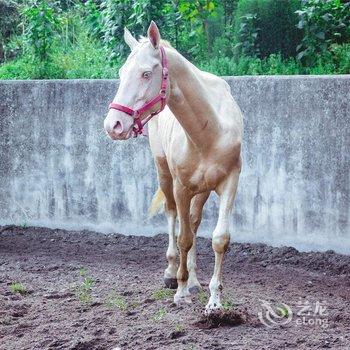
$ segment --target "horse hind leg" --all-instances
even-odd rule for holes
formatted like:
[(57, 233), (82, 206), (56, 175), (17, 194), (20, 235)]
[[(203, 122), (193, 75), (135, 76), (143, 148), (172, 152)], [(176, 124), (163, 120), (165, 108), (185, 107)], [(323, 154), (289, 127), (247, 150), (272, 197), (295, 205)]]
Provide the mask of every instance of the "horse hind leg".
[(210, 191), (195, 195), (191, 202), (190, 213), (190, 218), (191, 226), (193, 233), (193, 244), (188, 254), (187, 262), (187, 266), (189, 274), (188, 283), (188, 289), (191, 294), (196, 294), (201, 290), (201, 286), (197, 278), (196, 271), (197, 267), (196, 260), (196, 236), (198, 228), (201, 222), (202, 216), (203, 207), (209, 196)]
[(230, 241), (229, 223), (233, 205), (233, 203), (236, 193), (240, 171), (236, 169), (230, 176), (229, 176), (225, 182), (218, 187), (217, 192), (220, 198), (219, 213), (218, 221), (212, 237), (212, 245), (215, 255), (215, 261), (214, 272), (209, 285), (210, 293), (210, 297), (205, 309), (206, 313), (208, 314), (217, 309), (222, 309), (221, 299), (223, 287), (222, 278), (222, 266), (224, 255), (228, 248)]
[(176, 289), (178, 285), (176, 275), (178, 267), (177, 264), (177, 254), (176, 237), (175, 233), (176, 217), (176, 209), (172, 208), (170, 209), (166, 209), (166, 215), (168, 223), (168, 234), (169, 238), (167, 251), (166, 256), (168, 262), (168, 266), (164, 272), (164, 283), (167, 288)]

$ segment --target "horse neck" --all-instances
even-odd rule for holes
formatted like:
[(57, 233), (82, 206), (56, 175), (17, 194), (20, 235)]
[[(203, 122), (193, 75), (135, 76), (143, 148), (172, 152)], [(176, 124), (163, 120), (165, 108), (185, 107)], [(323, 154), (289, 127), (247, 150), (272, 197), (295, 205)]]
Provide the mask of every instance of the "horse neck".
[(170, 83), (170, 94), (168, 102), (169, 107), (185, 131), (187, 138), (198, 148), (203, 150), (209, 147), (214, 142), (217, 137), (217, 132), (219, 128), (215, 111), (210, 102), (210, 95), (205, 87), (205, 83), (200, 75), (200, 71), (176, 51), (168, 48), (167, 53), (169, 63)]

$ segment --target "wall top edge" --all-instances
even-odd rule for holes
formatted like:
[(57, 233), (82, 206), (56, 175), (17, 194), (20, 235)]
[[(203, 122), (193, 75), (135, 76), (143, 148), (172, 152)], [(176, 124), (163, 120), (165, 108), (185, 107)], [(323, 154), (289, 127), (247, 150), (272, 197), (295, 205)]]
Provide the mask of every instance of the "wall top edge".
[[(350, 80), (350, 74), (344, 74), (342, 75), (265, 75), (251, 76), (253, 75), (245, 76), (223, 76), (223, 78), (228, 81), (241, 80), (292, 80), (343, 80)], [(50, 84), (62, 83), (65, 84), (85, 83), (104, 82), (109, 83), (118, 82), (118, 79), (59, 79), (27, 80), (0, 80), (0, 85), (8, 85), (28, 83), (37, 84), (43, 84), (41, 83)]]

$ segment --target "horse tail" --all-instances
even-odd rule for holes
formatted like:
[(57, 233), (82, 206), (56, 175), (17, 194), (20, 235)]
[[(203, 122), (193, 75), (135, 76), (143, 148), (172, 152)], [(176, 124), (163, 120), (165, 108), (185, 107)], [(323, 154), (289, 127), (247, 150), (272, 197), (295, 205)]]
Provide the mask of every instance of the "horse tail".
[(150, 217), (152, 217), (159, 213), (164, 212), (165, 196), (163, 192), (159, 187), (158, 189), (154, 195), (149, 210)]

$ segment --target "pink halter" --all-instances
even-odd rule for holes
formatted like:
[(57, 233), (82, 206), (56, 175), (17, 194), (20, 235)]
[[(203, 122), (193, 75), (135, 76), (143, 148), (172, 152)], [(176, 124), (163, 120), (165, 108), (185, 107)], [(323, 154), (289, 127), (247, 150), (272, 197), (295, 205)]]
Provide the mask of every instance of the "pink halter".
[[(136, 138), (138, 134), (143, 134), (143, 129), (146, 123), (154, 116), (158, 114), (165, 108), (166, 102), (166, 96), (168, 76), (168, 62), (164, 48), (160, 46), (161, 57), (162, 67), (162, 77), (161, 88), (157, 96), (156, 96), (148, 102), (147, 102), (138, 109), (134, 110), (126, 106), (113, 102), (109, 104), (109, 109), (113, 109), (121, 111), (131, 116), (134, 120), (137, 127), (135, 125), (133, 129)], [(161, 102), (160, 109), (155, 112), (153, 112), (148, 116), (141, 121), (141, 115), (145, 112), (150, 109), (159, 102)]]

